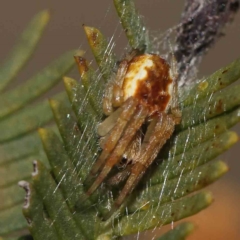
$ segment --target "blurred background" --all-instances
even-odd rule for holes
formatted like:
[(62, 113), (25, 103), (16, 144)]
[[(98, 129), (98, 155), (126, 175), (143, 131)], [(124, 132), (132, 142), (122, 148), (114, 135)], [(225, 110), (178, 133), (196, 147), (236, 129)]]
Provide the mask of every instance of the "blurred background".
[[(0, 46), (1, 60), (3, 60), (14, 44), (16, 39), (32, 17), (38, 12), (45, 9), (50, 9), (52, 17), (34, 57), (26, 69), (20, 73), (18, 78), (12, 85), (20, 84), (35, 72), (39, 70), (56, 58), (64, 52), (71, 49), (83, 49), (87, 51), (86, 56), (89, 60), (93, 59), (90, 51), (87, 46), (86, 38), (82, 28), (82, 24), (99, 28), (104, 34), (110, 38), (114, 35), (114, 40), (116, 44), (116, 52), (121, 56), (126, 44), (126, 39), (117, 18), (112, 1), (108, 0), (104, 0), (98, 1), (94, 0), (82, 1), (84, 0), (59, 1), (55, 0), (47, 1), (39, 1), (23, 0), (21, 1), (9, 0), (2, 2), (0, 10), (0, 28), (1, 42)], [(207, 239), (219, 240), (232, 239), (240, 239), (240, 173), (240, 147), (239, 142), (232, 149), (220, 157), (228, 163), (230, 170), (222, 179), (208, 188), (214, 193), (215, 201), (211, 207), (195, 216), (190, 218), (197, 226), (197, 230), (189, 238), (190, 240)], [(226, 36), (222, 37), (204, 58), (199, 70), (199, 78), (206, 76), (212, 73), (216, 70), (226, 65), (240, 56), (240, 50), (239, 46), (240, 38), (240, 13), (238, 13), (234, 21), (225, 31)], [(145, 22), (149, 29), (156, 31), (159, 35), (179, 22), (181, 12), (184, 6), (184, 0), (139, 0), (135, 2), (140, 12), (145, 18)], [(154, 232), (147, 232), (153, 237), (159, 235), (165, 231), (166, 227)], [(150, 239), (149, 235), (144, 234), (141, 236), (133, 236), (127, 239)], [(58, 91), (64, 87), (60, 83), (52, 92)], [(240, 134), (240, 127), (239, 125), (233, 129)], [(175, 223), (167, 228), (174, 227)]]

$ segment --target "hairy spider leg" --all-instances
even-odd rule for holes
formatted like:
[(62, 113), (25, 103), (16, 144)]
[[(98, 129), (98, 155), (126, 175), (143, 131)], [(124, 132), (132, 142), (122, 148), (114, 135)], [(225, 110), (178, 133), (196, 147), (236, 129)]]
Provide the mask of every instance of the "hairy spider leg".
[(173, 94), (171, 108), (171, 113), (174, 117), (175, 123), (175, 125), (179, 124), (181, 121), (182, 114), (179, 108), (178, 101), (178, 97), (177, 92), (178, 92), (176, 84), (178, 83), (174, 83), (173, 86)]
[(109, 133), (116, 124), (117, 120), (118, 120), (120, 115), (123, 110), (122, 107), (120, 107), (116, 110), (102, 122), (98, 125), (97, 130), (98, 135), (101, 137), (107, 137), (106, 135)]
[(107, 115), (111, 114), (112, 110), (113, 112), (113, 107), (118, 107), (122, 105), (124, 101), (122, 86), (124, 81), (124, 79), (128, 69), (129, 63), (139, 52), (139, 51), (134, 49), (131, 53), (127, 55), (125, 59), (120, 62), (116, 75), (113, 75), (109, 85), (106, 92), (103, 103), (104, 113)]
[(123, 100), (122, 84), (126, 73), (127, 71), (128, 63), (126, 60), (121, 62), (117, 72), (117, 73), (112, 75), (110, 80), (106, 87), (106, 91), (104, 95), (103, 102), (103, 110), (104, 114), (108, 116), (109, 115), (113, 112), (114, 108), (112, 107), (118, 107), (122, 105), (124, 98)]
[[(96, 174), (105, 162), (105, 161), (115, 147), (121, 136), (130, 119), (131, 119), (135, 111), (137, 104), (136, 100), (132, 98), (129, 98), (122, 106), (122, 111), (116, 123), (116, 124), (111, 131), (108, 138), (105, 142), (103, 150), (96, 162), (94, 164), (90, 172), (89, 176), (87, 180), (88, 181)], [(111, 116), (108, 117), (111, 118)]]
[(120, 172), (116, 174), (112, 177), (109, 180), (108, 178), (107, 184), (110, 186), (115, 186), (124, 181), (129, 176), (131, 172), (131, 167), (133, 166), (129, 165), (127, 166), (126, 167), (126, 168)]
[(113, 85), (111, 81), (107, 84), (106, 91), (104, 94), (103, 101), (103, 111), (105, 115), (109, 116), (113, 111), (112, 101), (113, 93)]
[(179, 124), (181, 120), (181, 112), (179, 108), (178, 93), (178, 78), (177, 63), (176, 59), (172, 51), (171, 64), (171, 70), (173, 81), (172, 97), (171, 102), (171, 112), (175, 117), (175, 124)]
[(160, 119), (156, 122), (155, 120), (148, 126), (153, 129), (151, 135), (148, 135), (144, 145), (141, 151), (141, 154), (139, 159), (131, 169), (131, 173), (125, 185), (120, 193), (107, 217), (107, 218), (111, 216), (122, 204), (124, 200), (132, 191), (138, 183), (147, 169), (152, 163), (155, 159), (160, 150), (166, 142), (171, 136), (174, 130), (175, 124), (174, 120), (172, 117), (165, 114), (161, 114)]
[(144, 146), (143, 151), (142, 157), (141, 157), (139, 162), (140, 162), (148, 168), (152, 163), (157, 156), (159, 152), (166, 142), (172, 135), (174, 131), (175, 127), (175, 117), (171, 115), (167, 115), (166, 113), (161, 113), (161, 115), (157, 117), (158, 119), (156, 125), (151, 134), (149, 137), (148, 142), (148, 144), (146, 140), (145, 148)]
[[(128, 176), (130, 175), (131, 171), (132, 164), (136, 164), (134, 163), (134, 159), (137, 159), (140, 153), (141, 144), (141, 134), (140, 129), (136, 134), (127, 148), (123, 156), (123, 157), (127, 159), (127, 162), (124, 167), (123, 165), (123, 170), (108, 179), (107, 184), (111, 186), (116, 185), (117, 185), (127, 179)], [(130, 164), (127, 163), (131, 162), (130, 163)]]
[(120, 64), (117, 72), (115, 80), (113, 83), (113, 89), (112, 100), (112, 104), (114, 107), (118, 107), (121, 106), (124, 100), (123, 96), (123, 92), (122, 87), (125, 76), (127, 72), (128, 67), (128, 63), (127, 60), (123, 60)]
[(139, 154), (142, 142), (142, 132), (141, 127), (137, 132), (132, 141), (127, 148), (123, 156), (123, 157), (127, 159), (127, 162), (131, 161), (136, 158), (137, 155)]
[(107, 176), (110, 171), (111, 171), (112, 167), (118, 163), (121, 159), (127, 147), (133, 138), (137, 131), (142, 125), (146, 118), (148, 114), (148, 110), (139, 104), (137, 109), (136, 110), (133, 117), (127, 127), (115, 148), (107, 160), (102, 170), (92, 185), (88, 190), (85, 195), (82, 199), (83, 201), (87, 199), (99, 186)]

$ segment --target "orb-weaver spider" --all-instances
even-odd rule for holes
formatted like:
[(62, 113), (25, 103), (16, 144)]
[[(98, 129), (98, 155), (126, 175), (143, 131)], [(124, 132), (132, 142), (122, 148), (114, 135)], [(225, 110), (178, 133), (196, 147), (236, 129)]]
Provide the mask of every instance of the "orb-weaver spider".
[[(142, 177), (146, 170), (152, 163), (165, 143), (171, 136), (174, 130), (176, 124), (180, 124), (181, 114), (178, 106), (177, 75), (174, 66), (171, 69), (169, 65), (163, 58), (155, 54), (142, 54), (135, 50), (120, 62), (117, 72), (106, 88), (103, 100), (103, 113), (108, 116), (103, 122), (99, 124), (97, 131), (101, 139), (100, 143), (102, 151), (92, 168), (90, 173), (89, 178), (96, 178), (85, 194), (80, 200), (86, 200), (100, 185), (107, 177), (114, 166), (120, 163), (124, 157), (127, 162), (124, 169), (111, 178), (108, 182), (112, 184), (117, 184), (122, 181), (127, 180), (114, 203), (111, 213), (113, 213), (123, 202), (129, 193), (131, 193)], [(143, 125), (148, 127), (144, 134), (142, 131)]]

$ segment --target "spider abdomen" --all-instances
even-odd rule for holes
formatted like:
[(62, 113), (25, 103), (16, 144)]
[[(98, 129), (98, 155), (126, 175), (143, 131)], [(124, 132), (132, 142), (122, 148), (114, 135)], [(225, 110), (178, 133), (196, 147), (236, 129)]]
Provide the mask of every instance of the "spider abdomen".
[(134, 57), (129, 63), (128, 68), (123, 83), (123, 90), (124, 100), (125, 100), (132, 96), (138, 100), (142, 104), (146, 106), (149, 110), (151, 114), (157, 112), (161, 112), (166, 111), (171, 100), (172, 86), (172, 80), (170, 72), (170, 68), (166, 61), (162, 58), (157, 55), (153, 54), (144, 54)]

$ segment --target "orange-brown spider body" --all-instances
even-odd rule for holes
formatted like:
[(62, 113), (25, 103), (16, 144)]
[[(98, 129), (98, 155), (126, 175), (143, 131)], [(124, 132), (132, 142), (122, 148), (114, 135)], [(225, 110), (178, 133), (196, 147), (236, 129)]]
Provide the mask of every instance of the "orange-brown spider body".
[[(134, 189), (146, 170), (154, 160), (164, 144), (171, 136), (174, 130), (176, 124), (180, 123), (181, 115), (178, 108), (176, 75), (164, 59), (154, 54), (144, 54), (138, 55), (134, 53), (120, 63), (117, 73), (110, 82), (106, 89), (103, 101), (103, 112), (108, 116), (98, 127), (98, 133), (101, 138), (101, 143), (102, 151), (99, 157), (93, 166), (90, 173), (91, 177), (97, 177), (87, 191), (85, 198), (91, 195), (107, 177), (112, 168), (120, 163), (124, 157), (129, 164), (120, 172), (109, 180), (109, 183), (116, 184), (127, 178), (126, 182), (115, 202), (111, 213), (117, 209), (123, 202), (127, 195)], [(147, 129), (145, 133), (141, 133), (143, 124), (147, 124)]]

